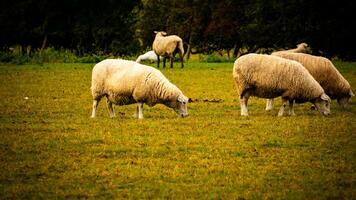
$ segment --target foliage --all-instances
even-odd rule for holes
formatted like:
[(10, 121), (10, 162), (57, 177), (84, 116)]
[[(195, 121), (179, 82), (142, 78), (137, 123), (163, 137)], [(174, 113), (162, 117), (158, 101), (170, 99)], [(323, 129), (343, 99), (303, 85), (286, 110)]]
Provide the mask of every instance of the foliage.
[(15, 64), (26, 64), (31, 63), (35, 64), (52, 63), (96, 63), (107, 58), (115, 58), (111, 55), (106, 55), (86, 54), (82, 56), (77, 56), (76, 52), (67, 49), (63, 49), (57, 50), (52, 47), (41, 50), (34, 51), (30, 54), (23, 54), (19, 53), (18, 47), (11, 51), (5, 52), (0, 52), (0, 62), (7, 62)]
[(143, 7), (138, 21), (139, 29), (138, 35), (143, 44), (144, 48), (151, 46), (153, 39), (153, 30), (165, 30), (171, 34), (177, 34), (182, 37), (185, 43), (204, 53), (211, 53), (215, 51), (233, 49), (235, 58), (241, 48), (246, 49), (246, 53), (259, 51), (263, 49), (294, 48), (299, 42), (306, 42), (313, 48), (315, 53), (330, 57), (337, 57), (348, 60), (355, 60), (355, 50), (356, 40), (352, 35), (356, 34), (352, 29), (356, 24), (351, 15), (356, 5), (350, 2), (325, 2), (321, 3), (317, 1), (298, 0), (288, 1), (247, 1), (243, 0), (235, 1), (230, 0), (214, 1), (203, 1), (197, 0), (193, 1), (177, 0), (171, 1), (147, 0), (143, 2)]
[(74, 1), (70, 0), (56, 1), (45, 1), (29, 0), (21, 1), (16, 0), (12, 1), (1, 1), (0, 6), (1, 7), (0, 22), (1, 29), (0, 36), (0, 46), (5, 49), (14, 45), (31, 46), (32, 49), (42, 49), (47, 46), (53, 46), (57, 49), (62, 48), (76, 50), (79, 55), (102, 52), (118, 55), (127, 55), (136, 53), (138, 49), (138, 42), (134, 37), (134, 24), (136, 21), (134, 9), (140, 2), (137, 0), (113, 1), (109, 0), (97, 1), (88, 1), (80, 0)]
[[(323, 55), (330, 58), (335, 57), (345, 60), (355, 60), (356, 47), (355, 30), (356, 22), (353, 15), (356, 5), (351, 1), (332, 1), (322, 2), (314, 0), (271, 1), (253, 0), (173, 0), (169, 1), (159, 0), (130, 0), (116, 1), (108, 0), (98, 1), (70, 0), (56, 1), (34, 0), (0, 1), (0, 47), (2, 51), (8, 51), (13, 45), (21, 45), (24, 49), (29, 48), (33, 50), (48, 47), (71, 49), (79, 56), (94, 54), (98, 55), (109, 54), (116, 56), (130, 56), (151, 48), (155, 30), (163, 30), (171, 34), (176, 34), (183, 38), (189, 57), (193, 49), (200, 53), (208, 54), (217, 51), (234, 49), (233, 55), (236, 57), (241, 48), (246, 49), (246, 53), (255, 52), (264, 49), (294, 48), (299, 42), (306, 42), (312, 47), (315, 54)], [(26, 55), (23, 60), (26, 61)]]
[[(231, 70), (233, 63), (210, 63), (188, 62), (183, 70), (179, 68), (163, 69), (162, 72), (188, 96), (202, 101), (196, 101), (188, 105), (190, 116), (186, 118), (178, 118), (174, 111), (166, 107), (158, 105), (152, 108), (144, 106), (145, 119), (139, 120), (133, 119), (132, 115), (135, 111), (135, 105), (115, 107), (118, 116), (110, 120), (104, 101), (100, 103), (97, 119), (90, 119), (91, 105), (90, 83), (92, 64), (69, 64), (17, 65), (8, 64), (0, 66), (0, 90), (3, 97), (0, 101), (0, 184), (0, 196), (4, 199), (203, 199), (351, 199), (355, 198), (356, 160), (355, 147), (356, 105), (354, 97), (349, 107), (343, 110), (332, 101), (332, 115), (325, 117), (309, 108), (309, 104), (296, 105), (296, 116), (277, 117), (277, 109), (270, 112), (264, 111), (265, 100), (251, 97), (249, 105), (250, 117), (240, 117), (238, 96), (233, 86)], [(356, 84), (355, 63), (336, 62), (336, 65), (354, 87)], [(222, 99), (217, 103), (203, 101), (204, 100)]]

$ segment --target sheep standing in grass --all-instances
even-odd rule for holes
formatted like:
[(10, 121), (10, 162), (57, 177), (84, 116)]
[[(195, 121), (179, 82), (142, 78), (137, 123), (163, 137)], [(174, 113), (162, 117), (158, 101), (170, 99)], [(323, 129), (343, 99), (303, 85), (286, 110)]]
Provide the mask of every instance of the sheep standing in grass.
[(106, 96), (109, 113), (111, 117), (115, 116), (112, 104), (121, 105), (125, 105), (137, 103), (137, 111), (135, 116), (141, 120), (143, 117), (143, 104), (145, 103), (150, 106), (153, 106), (158, 103), (163, 104), (175, 110), (181, 117), (185, 117), (188, 115), (187, 108), (188, 99), (174, 84), (170, 83), (160, 71), (151, 67), (147, 66), (131, 61), (115, 59), (107, 59), (95, 65), (92, 71), (92, 81), (91, 88), (93, 99), (93, 108), (91, 117), (94, 118), (96, 115), (96, 109), (102, 97)]
[[(351, 87), (347, 80), (340, 73), (329, 59), (319, 56), (315, 56), (307, 54), (301, 53), (280, 52), (276, 52), (271, 55), (278, 56), (284, 58), (296, 61), (302, 64), (322, 87), (327, 95), (332, 99), (337, 99), (338, 104), (344, 109), (348, 103), (349, 99), (354, 95), (351, 89)], [(271, 100), (267, 100), (266, 110), (271, 110), (273, 107), (273, 100), (269, 99)]]
[(144, 54), (140, 55), (137, 59), (136, 62), (138, 63), (142, 63), (140, 62), (147, 60), (151, 62), (149, 63), (152, 63), (156, 61), (157, 61), (157, 56), (154, 52), (153, 50), (151, 51), (149, 51)]
[(248, 54), (243, 56), (242, 56), (235, 61), (233, 71), (233, 76), (240, 95), (241, 113), (242, 116), (248, 116), (247, 103), (250, 96), (256, 96), (262, 98), (274, 98), (280, 96), (282, 97), (282, 105), (277, 116), (283, 116), (284, 108), (289, 100), (289, 114), (294, 115), (293, 106), (294, 101), (297, 103), (302, 103), (308, 101), (312, 102), (322, 114), (327, 115), (330, 113), (330, 98), (325, 94), (323, 89), (301, 64), (297, 62), (275, 56), (256, 54)]
[(157, 68), (159, 68), (160, 59), (159, 56), (163, 56), (163, 67), (165, 68), (166, 57), (170, 58), (171, 63), (170, 67), (173, 68), (173, 61), (176, 53), (178, 52), (180, 57), (181, 65), (182, 69), (184, 67), (183, 60), (184, 53), (183, 42), (181, 38), (175, 35), (171, 35), (167, 36), (166, 37), (167, 33), (162, 31), (160, 32), (156, 32), (155, 30), (156, 35), (152, 45), (153, 49), (157, 56)]

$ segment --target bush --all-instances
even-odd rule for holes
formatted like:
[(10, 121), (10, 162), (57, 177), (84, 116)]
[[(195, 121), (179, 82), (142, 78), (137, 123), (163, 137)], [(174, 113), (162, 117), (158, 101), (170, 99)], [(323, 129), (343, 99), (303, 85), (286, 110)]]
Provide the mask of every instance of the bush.
[(101, 61), (105, 59), (106, 58), (105, 56), (91, 55), (86, 55), (88, 56), (81, 57), (76, 59), (76, 62), (79, 63), (96, 63)]
[(93, 54), (80, 57), (77, 56), (74, 51), (66, 49), (61, 49), (57, 50), (52, 47), (47, 48), (42, 50), (43, 51), (38, 50), (34, 51), (30, 54), (23, 54), (19, 53), (20, 51), (16, 48), (14, 48), (10, 51), (5, 52), (5, 51), (0, 52), (0, 62), (12, 63), (17, 64), (24, 64), (31, 63), (35, 64), (52, 63), (96, 63), (107, 58), (115, 58), (111, 55), (97, 55)]
[(230, 58), (230, 59), (226, 57), (219, 55), (216, 53), (212, 53), (214, 54), (204, 55), (205, 54), (199, 55), (199, 60), (202, 62), (212, 63), (216, 62), (220, 63), (218, 62), (234, 62), (235, 58)]
[(8, 51), (0, 51), (0, 62), (19, 64), (26, 64), (30, 63), (34, 64), (53, 63), (97, 63), (105, 59), (110, 58), (119, 58), (129, 60), (136, 60), (136, 56), (131, 55), (115, 56), (112, 54), (103, 54), (102, 52), (98, 52), (98, 54), (87, 54), (80, 57), (76, 55), (75, 51), (62, 48), (58, 50), (52, 47), (47, 48), (42, 50), (43, 51), (37, 50), (33, 51), (30, 53), (20, 53), (19, 47), (15, 47)]
[(0, 62), (12, 62), (10, 61), (14, 60), (15, 57), (16, 56), (7, 52), (0, 52)]

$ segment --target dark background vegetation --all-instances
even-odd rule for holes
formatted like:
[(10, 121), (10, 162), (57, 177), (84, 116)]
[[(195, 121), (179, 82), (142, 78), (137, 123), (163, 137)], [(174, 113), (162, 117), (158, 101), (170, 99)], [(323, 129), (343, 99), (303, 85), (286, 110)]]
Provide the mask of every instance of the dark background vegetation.
[(176, 34), (182, 37), (188, 50), (188, 59), (191, 53), (210, 53), (216, 51), (226, 50), (229, 56), (236, 56), (239, 51), (268, 53), (274, 49), (285, 48), (294, 48), (299, 42), (306, 42), (313, 48), (313, 54), (323, 55), (330, 58), (335, 57), (345, 60), (356, 60), (355, 35), (356, 20), (355, 13), (355, 6), (353, 1), (343, 1), (291, 0), (287, 1), (277, 0), (143, 0), (99, 0), (64, 0), (60, 1), (40, 0), (13, 0), (9, 1), (0, 1), (0, 44), (1, 52), (9, 52), (16, 45), (21, 53), (31, 56), (48, 48), (69, 50), (80, 56), (89, 55), (111, 55), (115, 56), (134, 55), (150, 49), (154, 37), (153, 30), (164, 30), (171, 34)]

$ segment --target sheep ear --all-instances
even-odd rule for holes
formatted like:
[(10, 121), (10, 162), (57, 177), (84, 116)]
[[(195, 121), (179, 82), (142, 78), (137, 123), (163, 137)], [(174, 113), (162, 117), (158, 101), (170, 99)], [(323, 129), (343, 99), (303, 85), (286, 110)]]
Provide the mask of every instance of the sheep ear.
[(330, 99), (324, 92), (321, 96), (321, 99), (326, 101), (330, 101)]
[(154, 31), (155, 34), (159, 33), (157, 32), (159, 31)]
[(350, 97), (356, 96), (354, 94), (350, 89), (349, 93)]

